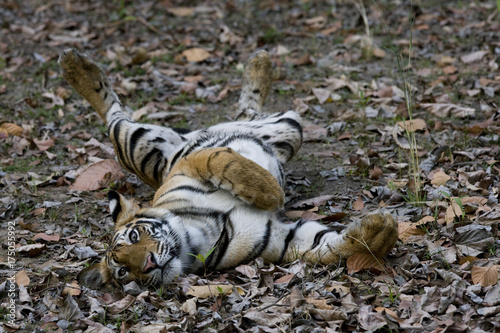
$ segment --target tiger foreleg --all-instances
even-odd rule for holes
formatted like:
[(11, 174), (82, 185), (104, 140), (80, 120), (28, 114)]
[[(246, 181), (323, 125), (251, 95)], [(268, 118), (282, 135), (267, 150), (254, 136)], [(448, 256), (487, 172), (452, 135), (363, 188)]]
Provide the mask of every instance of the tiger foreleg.
[(397, 223), (391, 215), (387, 212), (376, 212), (366, 216), (358, 223), (353, 223), (346, 229), (341, 232), (334, 231), (319, 223), (311, 221), (302, 221), (297, 223), (292, 230), (294, 236), (289, 243), (283, 256), (282, 260), (287, 262), (301, 258), (312, 263), (331, 264), (356, 254), (365, 253), (370, 254), (378, 258), (385, 256), (395, 245), (398, 238), (398, 228)]
[(257, 119), (261, 110), (264, 102), (270, 90), (272, 81), (272, 63), (266, 50), (258, 50), (252, 54), (245, 67), (243, 78), (242, 88), (239, 99), (237, 115), (234, 120), (241, 121), (247, 121)]
[(176, 162), (166, 179), (164, 185), (158, 190), (153, 202), (154, 205), (161, 203), (159, 193), (167, 193), (173, 189), (180, 186), (186, 182), (186, 178), (194, 179), (204, 182), (210, 182), (214, 187), (226, 190), (243, 201), (252, 205), (260, 209), (272, 211), (282, 207), (284, 202), (284, 192), (273, 175), (268, 171), (256, 163), (244, 157), (231, 148), (223, 147), (225, 148), (213, 148), (200, 150), (190, 154)]

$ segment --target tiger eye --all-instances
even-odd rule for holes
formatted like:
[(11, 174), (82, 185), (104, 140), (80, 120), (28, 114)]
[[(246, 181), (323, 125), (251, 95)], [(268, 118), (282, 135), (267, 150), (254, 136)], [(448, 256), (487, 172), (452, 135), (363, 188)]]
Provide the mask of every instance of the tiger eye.
[(127, 272), (127, 268), (125, 267), (123, 267), (119, 269), (118, 273), (118, 277), (122, 278), (123, 277), (125, 276)]
[(137, 243), (139, 239), (139, 232), (135, 229), (134, 229), (130, 232), (129, 237), (129, 238), (132, 244)]

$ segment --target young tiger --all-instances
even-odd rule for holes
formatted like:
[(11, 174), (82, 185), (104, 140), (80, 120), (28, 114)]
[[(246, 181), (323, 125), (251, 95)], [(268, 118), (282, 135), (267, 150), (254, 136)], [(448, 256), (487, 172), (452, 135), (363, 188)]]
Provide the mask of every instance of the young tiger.
[[(302, 144), (302, 132), (299, 115), (292, 111), (261, 116), (261, 108), (270, 89), (272, 64), (266, 51), (257, 51), (251, 56), (245, 69), (242, 90), (239, 100), (237, 121), (217, 125), (187, 134), (181, 134), (170, 128), (134, 122), (121, 103), (102, 70), (86, 55), (74, 50), (66, 50), (59, 59), (65, 79), (88, 101), (106, 123), (109, 135), (121, 165), (157, 190), (150, 208), (142, 208), (115, 192), (109, 192), (109, 207), (116, 228), (103, 260), (78, 274), (81, 284), (94, 288), (110, 284), (123, 285), (133, 281), (143, 284), (167, 284), (181, 274), (228, 269), (250, 261), (260, 256), (267, 262), (289, 262), (301, 257), (313, 263), (329, 264), (357, 253), (372, 253), (377, 256), (384, 256), (393, 248), (397, 240), (397, 222), (386, 212), (373, 213), (339, 233), (317, 222), (300, 220), (294, 223), (283, 223), (278, 214), (284, 203), (284, 179), (283, 164), (295, 155)], [(205, 254), (211, 251), (204, 265), (191, 254)]]

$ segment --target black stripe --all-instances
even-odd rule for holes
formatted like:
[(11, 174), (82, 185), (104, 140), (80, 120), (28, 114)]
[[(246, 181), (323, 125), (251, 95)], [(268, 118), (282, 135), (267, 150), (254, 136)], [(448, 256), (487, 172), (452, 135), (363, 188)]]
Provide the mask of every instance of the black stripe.
[(231, 242), (233, 234), (233, 229), (231, 221), (227, 215), (225, 215), (225, 225), (220, 235), (220, 236), (215, 245), (215, 248), (211, 255), (208, 258), (208, 264), (206, 261), (206, 266), (208, 271), (212, 271), (216, 269), (219, 263), (220, 263), (226, 252), (230, 242)]
[(280, 142), (275, 142), (269, 143), (274, 146), (278, 149), (282, 150), (287, 151), (290, 157), (294, 155), (295, 153), (295, 151), (293, 147), (290, 143), (282, 141)]
[(134, 157), (134, 153), (136, 146), (139, 141), (144, 135), (150, 131), (150, 129), (146, 129), (142, 127), (140, 128), (139, 128), (131, 135), (130, 140), (131, 141), (130, 146), (130, 159), (131, 161), (135, 161)]
[(121, 204), (120, 197), (118, 193), (114, 191), (109, 191), (108, 194), (108, 201), (116, 200), (118, 202), (117, 203), (113, 211), (111, 212), (113, 221), (116, 223), (117, 222), (117, 218), (120, 213), (122, 209)]
[(296, 230), (306, 223), (307, 222), (303, 220), (299, 220), (298, 222), (297, 220), (295, 227), (289, 231), (289, 232), (285, 240), (281, 255), (278, 261), (279, 262), (281, 262), (288, 248), (289, 244), (293, 239), (295, 236)]
[(121, 124), (124, 120), (125, 119), (122, 119), (118, 120), (113, 130), (113, 136), (115, 143), (116, 150), (118, 153), (118, 158), (122, 165), (125, 165), (125, 159), (121, 144), (120, 144), (119, 140), (121, 128)]
[(172, 192), (185, 190), (188, 191), (196, 193), (205, 194), (210, 194), (215, 192), (218, 190), (205, 190), (188, 185), (181, 185), (166, 192), (162, 194), (159, 198), (160, 198), (163, 196)]
[(160, 137), (156, 137), (156, 138), (150, 141), (150, 142), (157, 143), (162, 143), (166, 141), (164, 138)]
[(274, 123), (285, 123), (296, 129), (300, 134), (302, 139), (302, 126), (296, 120), (289, 118), (283, 118), (278, 120)]
[(180, 217), (184, 216), (186, 217), (193, 216), (200, 217), (205, 217), (210, 218), (217, 221), (217, 222), (221, 219), (222, 219), (224, 223), (226, 218), (224, 213), (220, 211), (203, 209), (200, 208), (199, 210), (189, 209), (172, 209), (171, 212)]
[(283, 259), (286, 252), (289, 244), (291, 241), (295, 236), (296, 228), (290, 230), (285, 240), (283, 247), (282, 252), (278, 261), (279, 264)]
[(272, 220), (269, 220), (266, 225), (266, 232), (262, 239), (258, 241), (250, 252), (238, 265), (242, 264), (247, 263), (255, 259), (266, 249), (269, 242), (271, 235)]
[(173, 131), (177, 133), (182, 135), (183, 134), (187, 134), (191, 132), (191, 130), (190, 129), (182, 128), (172, 128)]
[(143, 174), (145, 174), (145, 170), (150, 159), (156, 154), (162, 154), (162, 153), (159, 149), (155, 148), (153, 148), (143, 159), (141, 162), (141, 164), (140, 169)]
[(157, 217), (157, 216), (145, 214), (146, 213), (142, 213), (138, 214), (134, 217), (139, 218), (143, 218), (156, 219)]
[(170, 163), (171, 167), (175, 164), (180, 157), (184, 155), (183, 154), (184, 149), (182, 149), (178, 151), (171, 160)]
[(325, 234), (333, 232), (337, 233), (336, 232), (335, 230), (327, 229), (326, 229), (321, 231), (316, 234), (312, 245), (308, 251), (310, 251), (317, 247), (321, 241), (321, 240)]
[[(166, 160), (167, 159), (162, 158), (161, 159), (159, 155), (158, 159), (155, 164), (154, 169), (153, 176), (155, 181), (160, 185), (159, 174), (160, 164)], [(161, 157), (164, 157), (162, 152), (159, 150), (158, 150), (161, 155)]]
[[(186, 198), (173, 198), (175, 199), (171, 199), (164, 201), (161, 202), (161, 205), (167, 205), (172, 203), (181, 202), (187, 202), (190, 206), (192, 203), (192, 201)], [(167, 193), (163, 193), (156, 201), (157, 203), (163, 195)]]

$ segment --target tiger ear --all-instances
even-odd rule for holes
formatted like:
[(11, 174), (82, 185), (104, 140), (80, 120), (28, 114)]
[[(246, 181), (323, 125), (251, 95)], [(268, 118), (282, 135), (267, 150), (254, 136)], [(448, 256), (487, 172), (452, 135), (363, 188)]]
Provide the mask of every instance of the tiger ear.
[(108, 194), (109, 206), (110, 212), (115, 223), (115, 228), (120, 226), (128, 222), (135, 217), (135, 213), (139, 210), (139, 206), (132, 200), (125, 199), (125, 197), (114, 191), (109, 191)]
[(111, 273), (105, 261), (104, 257), (100, 262), (84, 269), (78, 274), (77, 278), (80, 284), (93, 289), (99, 289), (103, 286), (108, 284), (111, 280)]

